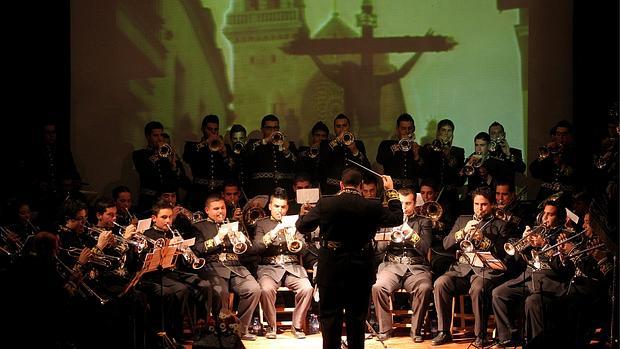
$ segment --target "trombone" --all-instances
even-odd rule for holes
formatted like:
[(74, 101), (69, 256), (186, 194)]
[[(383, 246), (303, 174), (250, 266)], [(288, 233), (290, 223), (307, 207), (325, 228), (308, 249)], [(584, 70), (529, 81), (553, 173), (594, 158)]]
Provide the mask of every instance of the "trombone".
[[(554, 249), (563, 244), (573, 240), (579, 237), (585, 233), (585, 230), (582, 230), (582, 231), (578, 233), (573, 235), (570, 237), (563, 240), (558, 241), (556, 244), (544, 247), (544, 248), (539, 251), (532, 250), (531, 255), (532, 253), (532, 257), (535, 261), (539, 261), (539, 257), (542, 255), (548, 255), (549, 251)], [(550, 256), (549, 257), (557, 256), (561, 254), (561, 253), (562, 252), (558, 251), (557, 252)]]
[[(98, 294), (90, 287), (87, 284), (80, 280), (78, 283), (77, 288), (81, 288), (98, 301), (100, 305), (105, 305), (110, 299), (102, 297)], [(54, 256), (57, 263), (57, 268), (58, 272), (63, 279), (70, 279), (73, 273), (73, 270), (63, 262), (58, 256)], [(69, 281), (74, 287), (75, 285), (74, 281)], [(64, 271), (59, 269), (58, 267), (64, 269)]]
[(429, 201), (420, 206), (419, 206), (417, 214), (421, 216), (429, 218), (431, 221), (436, 222), (440, 220), (443, 214), (443, 209), (441, 205), (436, 201)]
[[(88, 262), (89, 262), (107, 269), (110, 269), (115, 266), (119, 266), (115, 269), (119, 269), (124, 266), (125, 258), (123, 257), (118, 257), (110, 255), (105, 254), (101, 254), (91, 253)], [(83, 250), (79, 248), (72, 247), (70, 248), (59, 248), (59, 250), (65, 253), (69, 256), (73, 258), (79, 258), (82, 251)]]

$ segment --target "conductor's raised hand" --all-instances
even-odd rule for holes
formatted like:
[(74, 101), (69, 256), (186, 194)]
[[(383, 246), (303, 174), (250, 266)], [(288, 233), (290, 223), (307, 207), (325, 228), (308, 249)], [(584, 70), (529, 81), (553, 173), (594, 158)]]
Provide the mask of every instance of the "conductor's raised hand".
[(382, 175), (381, 177), (383, 181), (383, 185), (386, 190), (389, 190), (394, 188), (393, 182), (392, 178), (388, 175)]

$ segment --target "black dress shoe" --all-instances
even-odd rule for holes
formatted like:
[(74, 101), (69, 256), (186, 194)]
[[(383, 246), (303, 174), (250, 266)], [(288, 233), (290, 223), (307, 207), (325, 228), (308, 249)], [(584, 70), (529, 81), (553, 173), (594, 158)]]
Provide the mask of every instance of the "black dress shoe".
[(520, 344), (510, 339), (506, 340), (501, 340), (493, 346), (492, 345), (491, 349), (498, 349), (511, 348), (515, 348)]
[(482, 348), (488, 346), (492, 344), (492, 341), (489, 340), (484, 337), (476, 337), (475, 342), (474, 340), (473, 345), (479, 348)]
[(410, 335), (414, 343), (422, 343), (424, 340), (422, 335), (421, 334), (417, 334), (413, 332), (410, 332)]
[(432, 340), (431, 344), (434, 345), (441, 345), (443, 344), (452, 342), (452, 337), (450, 333), (445, 332), (441, 332)]
[(391, 338), (391, 331), (385, 331), (387, 332), (379, 333), (377, 335), (377, 340), (381, 341), (385, 341)]

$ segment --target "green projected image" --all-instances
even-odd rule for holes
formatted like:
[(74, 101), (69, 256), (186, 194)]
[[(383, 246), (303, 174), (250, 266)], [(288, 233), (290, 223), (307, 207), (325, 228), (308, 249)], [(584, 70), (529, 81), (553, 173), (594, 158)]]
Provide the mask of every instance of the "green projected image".
[[(226, 130), (236, 123), (244, 125), (248, 132), (258, 130), (262, 116), (272, 112), (280, 117), (282, 129), (289, 139), (300, 145), (307, 145), (311, 126), (321, 120), (331, 127), (335, 114), (344, 113), (351, 117), (353, 132), (365, 143), (369, 159), (374, 160), (379, 141), (393, 137), (396, 118), (403, 112), (411, 113), (416, 123), (416, 142), (426, 144), (434, 137), (437, 121), (447, 117), (456, 124), (454, 144), (466, 148), (467, 155), (473, 151), (473, 137), (494, 121), (504, 124), (510, 146), (524, 150), (527, 106), (527, 23), (521, 23), (519, 9), (499, 11), (495, 0), (454, 1), (450, 0), (247, 0), (125, 1), (110, 2), (71, 1), (72, 128), (98, 132), (74, 132), (72, 142), (81, 172), (97, 187), (111, 187), (110, 179), (125, 183), (135, 176), (131, 167), (130, 151), (144, 146), (143, 126), (149, 121), (158, 120), (164, 124), (176, 148), (181, 150), (185, 141), (199, 139), (201, 118), (208, 113), (220, 115), (220, 130)], [(102, 158), (109, 168), (101, 169), (88, 159), (101, 148), (102, 143), (111, 151)]]

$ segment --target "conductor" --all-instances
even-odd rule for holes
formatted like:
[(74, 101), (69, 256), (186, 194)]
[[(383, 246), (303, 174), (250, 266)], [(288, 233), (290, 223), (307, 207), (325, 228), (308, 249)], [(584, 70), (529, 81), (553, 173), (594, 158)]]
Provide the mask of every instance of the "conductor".
[(321, 240), (316, 281), (319, 288), (320, 300), (319, 300), (321, 324), (323, 329), (323, 349), (339, 349), (341, 344), (340, 340), (343, 318), (346, 324), (348, 347), (352, 349), (363, 348), (365, 323), (372, 286), (376, 278), (372, 240), (378, 227), (390, 227), (402, 224), (403, 213), (398, 193), (394, 190), (391, 176), (381, 176), (385, 190), (385, 194), (388, 207), (384, 208), (380, 200), (365, 200), (361, 194), (362, 173), (356, 168), (351, 167), (343, 169), (340, 190), (336, 195), (321, 198), (309, 211), (303, 207), (296, 225), (299, 232), (311, 232), (319, 226)]

